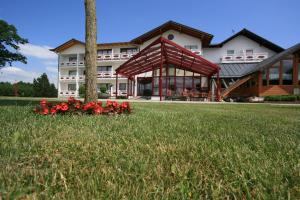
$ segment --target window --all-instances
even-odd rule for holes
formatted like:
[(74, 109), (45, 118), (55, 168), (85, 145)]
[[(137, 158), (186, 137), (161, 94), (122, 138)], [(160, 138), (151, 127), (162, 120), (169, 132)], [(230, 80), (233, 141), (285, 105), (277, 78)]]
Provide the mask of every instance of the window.
[(136, 48), (121, 48), (120, 51), (121, 53), (128, 54), (133, 54), (138, 52), (138, 49)]
[(267, 69), (266, 69), (262, 71), (262, 74), (263, 86), (267, 86)]
[(170, 34), (167, 36), (169, 40), (173, 40), (174, 39), (174, 35), (172, 34)]
[(198, 50), (198, 46), (196, 45), (185, 45), (184, 47), (189, 50), (193, 51)]
[(76, 56), (72, 56), (70, 57), (69, 58), (69, 62), (76, 62), (77, 61), (77, 57)]
[(101, 49), (97, 51), (98, 56), (99, 55), (103, 55), (112, 54), (112, 49)]
[(269, 68), (269, 85), (279, 85), (279, 73), (280, 63), (276, 63), (276, 64), (272, 66), (274, 67)]
[(246, 55), (253, 55), (253, 49), (247, 49), (246, 51)]
[(282, 84), (285, 85), (292, 85), (293, 83), (293, 61), (291, 60), (283, 60), (282, 63), (283, 63), (282, 70)]
[(119, 83), (119, 90), (126, 90), (126, 83)]
[(75, 76), (77, 74), (76, 70), (69, 70), (69, 76)]
[(76, 84), (68, 84), (68, 91), (76, 91)]
[(233, 50), (227, 50), (227, 55), (233, 55), (235, 51)]
[(112, 66), (98, 66), (97, 69), (98, 72), (111, 72), (112, 70)]

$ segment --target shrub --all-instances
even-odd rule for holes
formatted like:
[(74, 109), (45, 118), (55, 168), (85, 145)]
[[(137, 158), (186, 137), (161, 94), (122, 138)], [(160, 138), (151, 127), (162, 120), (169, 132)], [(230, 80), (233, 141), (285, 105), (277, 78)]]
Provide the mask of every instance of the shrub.
[(85, 86), (83, 83), (81, 86), (80, 84), (79, 91), (79, 95), (81, 98), (85, 98)]
[(300, 100), (300, 95), (275, 95), (271, 96), (268, 96), (264, 97), (264, 100), (267, 101), (295, 101)]

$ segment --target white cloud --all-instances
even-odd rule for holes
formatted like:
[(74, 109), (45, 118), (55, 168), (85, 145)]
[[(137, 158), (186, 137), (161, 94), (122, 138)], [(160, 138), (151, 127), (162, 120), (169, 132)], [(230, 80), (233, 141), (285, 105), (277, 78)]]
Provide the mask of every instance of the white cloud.
[(56, 67), (46, 67), (46, 70), (49, 72), (53, 73), (57, 73), (58, 72), (58, 68)]
[(35, 58), (46, 59), (57, 59), (57, 55), (53, 52), (48, 49), (51, 49), (51, 47), (47, 46), (41, 46), (28, 43), (29, 44), (22, 45), (21, 43), (20, 48), (20, 53), (26, 56), (37, 57)]
[(20, 68), (16, 67), (4, 67), (4, 68), (0, 70), (0, 80), (3, 81), (13, 82), (20, 81), (28, 82), (32, 82), (34, 78), (38, 77), (39, 75), (38, 73), (30, 71), (26, 71)]

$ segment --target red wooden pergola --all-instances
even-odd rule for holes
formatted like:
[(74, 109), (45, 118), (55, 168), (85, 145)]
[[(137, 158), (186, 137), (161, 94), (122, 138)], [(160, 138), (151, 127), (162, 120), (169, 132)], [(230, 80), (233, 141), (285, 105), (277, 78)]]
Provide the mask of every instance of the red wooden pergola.
[(220, 89), (219, 72), (220, 68), (215, 64), (190, 51), (171, 41), (165, 38), (161, 37), (153, 42), (116, 69), (116, 97), (118, 92), (118, 75), (124, 76), (128, 78), (128, 85), (130, 80), (132, 86), (132, 81), (134, 81), (136, 75), (152, 71), (159, 69), (159, 92), (160, 100), (162, 100), (162, 70), (164, 64), (171, 64), (176, 65), (176, 68), (207, 76), (207, 77), (211, 77), (215, 74), (217, 74), (217, 100), (220, 100)]

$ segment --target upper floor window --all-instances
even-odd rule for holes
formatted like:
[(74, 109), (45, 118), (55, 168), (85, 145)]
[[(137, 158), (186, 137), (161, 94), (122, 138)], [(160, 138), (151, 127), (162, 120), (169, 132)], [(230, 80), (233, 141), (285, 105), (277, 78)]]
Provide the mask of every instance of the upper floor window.
[(76, 62), (77, 61), (77, 57), (76, 56), (72, 56), (70, 57), (69, 58), (69, 62)]
[(283, 60), (282, 63), (282, 84), (285, 85), (292, 85), (293, 83), (293, 61), (291, 60)]
[(198, 46), (196, 45), (185, 45), (184, 47), (189, 50), (193, 51), (194, 50), (198, 50)]
[(234, 50), (227, 50), (227, 55), (232, 55), (236, 52)]
[(121, 53), (128, 54), (133, 54), (138, 52), (138, 49), (136, 48), (121, 48), (120, 51)]
[(98, 66), (97, 69), (98, 72), (111, 72), (112, 70), (112, 66)]
[(247, 55), (252, 55), (253, 53), (253, 49), (247, 49), (246, 52)]
[(69, 70), (69, 75), (72, 76), (76, 75), (76, 70)]
[(68, 91), (76, 91), (76, 84), (68, 84)]
[(97, 51), (98, 56), (99, 55), (103, 55), (112, 54), (112, 49), (101, 49)]
[(173, 40), (174, 39), (174, 35), (172, 34), (170, 34), (166, 37), (168, 37), (168, 40)]

